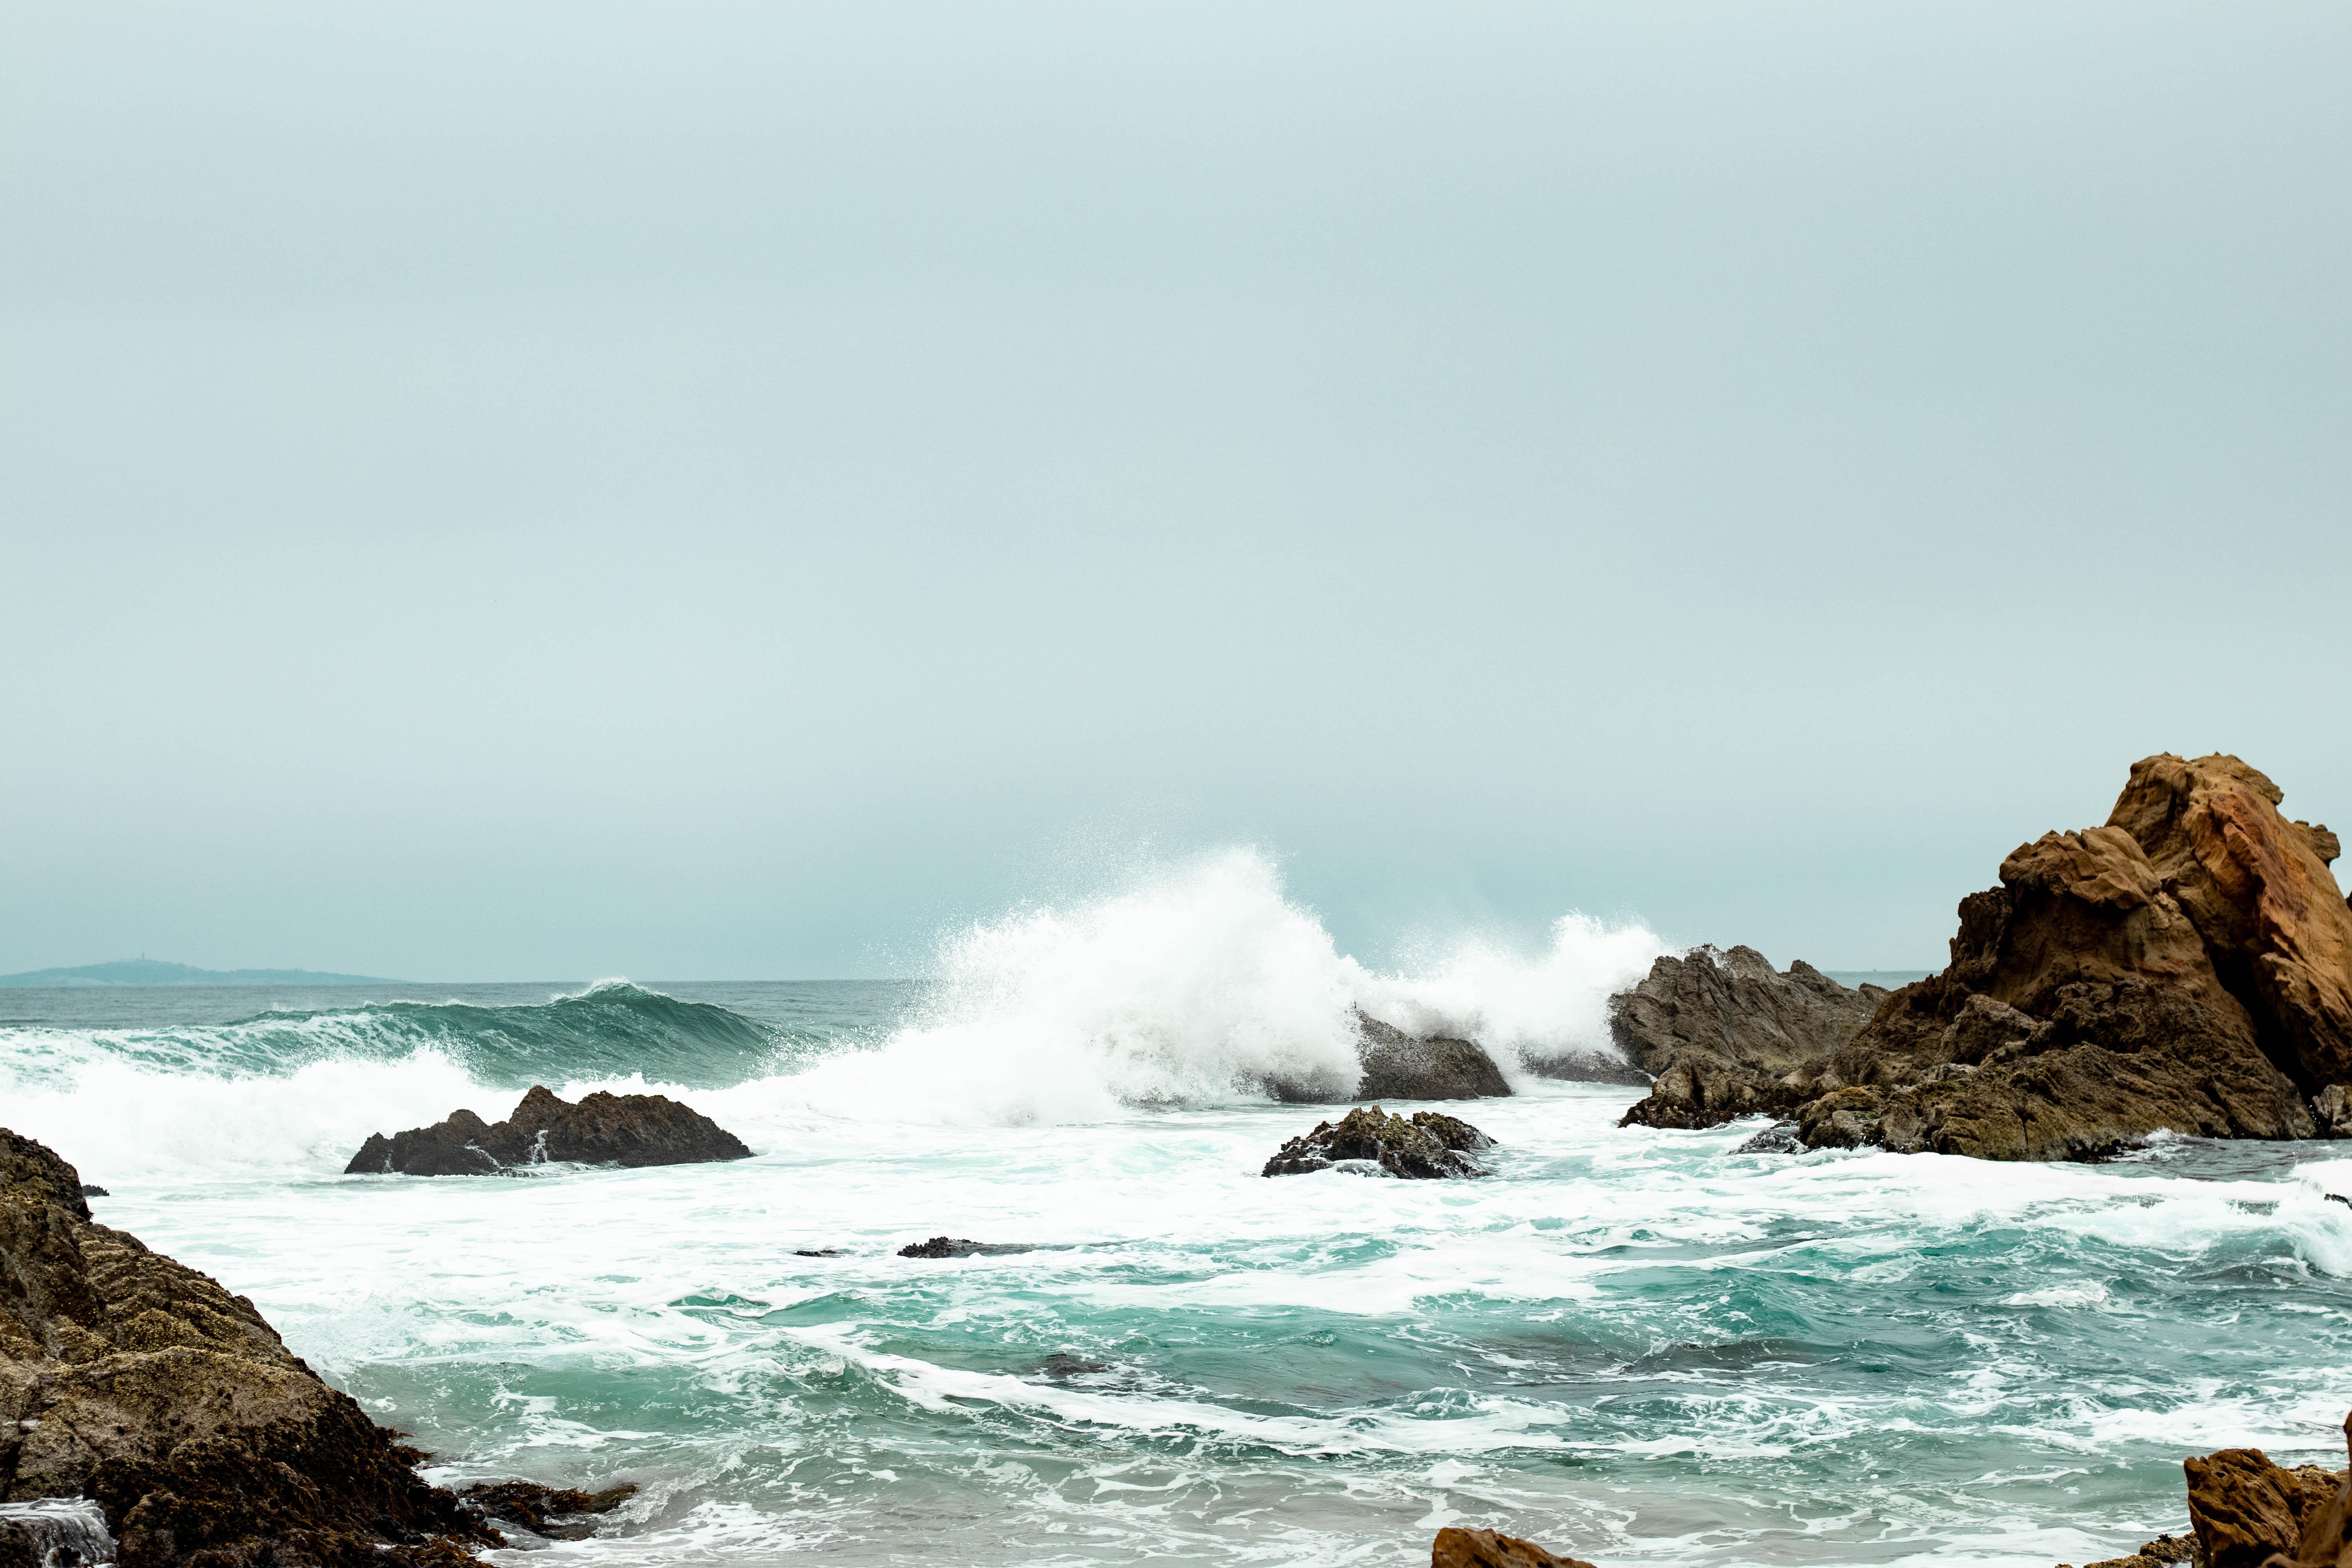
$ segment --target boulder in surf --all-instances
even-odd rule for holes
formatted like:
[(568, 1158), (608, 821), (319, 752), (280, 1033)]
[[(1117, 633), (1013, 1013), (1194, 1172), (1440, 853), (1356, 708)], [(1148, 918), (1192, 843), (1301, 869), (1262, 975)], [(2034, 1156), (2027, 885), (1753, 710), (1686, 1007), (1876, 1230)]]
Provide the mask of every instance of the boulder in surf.
[(1851, 990), (1800, 960), (1782, 973), (1754, 948), (1700, 946), (1679, 957), (1660, 956), (1642, 983), (1611, 1000), (1611, 1037), (1627, 1062), (1654, 1079), (1649, 1096), (1628, 1110), (1620, 1124), (1701, 1129), (1755, 1113), (1785, 1114), (1804, 1100), (1805, 1068), (1817, 1068), (1857, 1033), (1888, 993), (1872, 984)]
[(1431, 1568), (1594, 1568), (1591, 1563), (1553, 1552), (1531, 1542), (1486, 1530), (1470, 1530), (1450, 1527), (1439, 1531), (1433, 1543)]
[(1476, 1042), (1444, 1036), (1416, 1036), (1357, 1009), (1353, 1014), (1359, 1068), (1352, 1085), (1340, 1076), (1325, 1075), (1318, 1079), (1265, 1078), (1263, 1087), (1272, 1098), (1284, 1103), (1316, 1104), (1370, 1099), (1398, 1100), (1451, 1100), (1510, 1096), (1513, 1090), (1492, 1058)]
[(1352, 1110), (1338, 1122), (1321, 1121), (1309, 1132), (1287, 1141), (1263, 1168), (1263, 1176), (1309, 1173), (1350, 1162), (1373, 1165), (1391, 1175), (1411, 1179), (1471, 1177), (1486, 1173), (1468, 1154), (1493, 1146), (1493, 1140), (1467, 1122), (1438, 1112), (1418, 1111), (1408, 1121), (1375, 1106)]
[(372, 1134), (346, 1166), (345, 1174), (400, 1173), (416, 1175), (482, 1174), (546, 1162), (572, 1162), (638, 1167), (749, 1158), (752, 1151), (711, 1120), (665, 1096), (591, 1093), (576, 1103), (564, 1101), (542, 1086), (533, 1086), (507, 1121), (489, 1124), (469, 1110), (458, 1110), (442, 1122), (390, 1135)]

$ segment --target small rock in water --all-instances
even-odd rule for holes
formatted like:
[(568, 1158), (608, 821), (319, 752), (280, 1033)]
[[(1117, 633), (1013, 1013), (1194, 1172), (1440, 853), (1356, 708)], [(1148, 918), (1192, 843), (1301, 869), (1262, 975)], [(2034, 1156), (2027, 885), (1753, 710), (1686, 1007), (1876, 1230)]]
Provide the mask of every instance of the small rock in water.
[(521, 1529), (549, 1540), (585, 1540), (594, 1533), (595, 1524), (589, 1516), (609, 1512), (639, 1489), (627, 1482), (593, 1493), (569, 1489), (554, 1489), (522, 1479), (494, 1483), (479, 1483), (458, 1489), (457, 1495), (465, 1506), (478, 1517)]
[(1108, 1370), (1105, 1363), (1090, 1361), (1070, 1353), (1058, 1352), (1047, 1356), (1041, 1369), (1047, 1376), (1059, 1379), (1103, 1372)]
[(939, 1236), (923, 1242), (911, 1244), (900, 1249), (898, 1256), (911, 1258), (952, 1258), (974, 1256), (990, 1256), (1017, 1254), (1037, 1250), (1036, 1246), (1025, 1244), (987, 1244), (967, 1239)]
[(1590, 1563), (1549, 1552), (1533, 1542), (1487, 1530), (1441, 1529), (1433, 1544), (1431, 1568), (1594, 1568)]
[(83, 1184), (80, 1187), (81, 1195), (85, 1197), (106, 1197), (111, 1194), (102, 1186), (92, 1184)]
[(1409, 1121), (1374, 1107), (1354, 1109), (1338, 1123), (1321, 1122), (1309, 1133), (1287, 1141), (1263, 1170), (1264, 1176), (1312, 1173), (1350, 1160), (1374, 1163), (1391, 1175), (1416, 1179), (1477, 1176), (1485, 1173), (1465, 1152), (1493, 1146), (1493, 1140), (1465, 1121), (1436, 1112), (1416, 1112)]
[(2352, 1196), (2348, 1196), (2339, 1194), (2331, 1193), (2323, 1194), (2327, 1201), (2334, 1201), (2352, 1207)]
[(1730, 1152), (1736, 1154), (1770, 1153), (1801, 1153), (1805, 1152), (1805, 1146), (1798, 1124), (1792, 1121), (1780, 1121), (1759, 1131)]
[(793, 1256), (806, 1258), (833, 1258), (844, 1255), (837, 1249), (824, 1248), (822, 1249), (795, 1249)]

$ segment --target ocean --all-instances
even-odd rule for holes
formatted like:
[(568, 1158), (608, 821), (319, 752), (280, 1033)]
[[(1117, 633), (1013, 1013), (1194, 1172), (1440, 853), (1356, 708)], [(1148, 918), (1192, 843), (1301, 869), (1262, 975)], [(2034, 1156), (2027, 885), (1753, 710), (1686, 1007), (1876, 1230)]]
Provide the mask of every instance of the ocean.
[[(2081, 1563), (2186, 1527), (2180, 1458), (2241, 1443), (2336, 1467), (2352, 1390), (2352, 1147), (2165, 1141), (2108, 1164), (2007, 1165), (1877, 1152), (1742, 1154), (1756, 1122), (1695, 1133), (1614, 1126), (1636, 1089), (1536, 1077), (1528, 1058), (1607, 1051), (1605, 1001), (1664, 949), (1646, 931), (1568, 919), (1538, 952), (1463, 944), (1397, 973), (1357, 964), (1245, 855), (1072, 910), (1024, 909), (950, 935), (919, 982), (561, 984), (0, 992), (0, 1123), (45, 1141), (108, 1190), (97, 1215), (248, 1295), (310, 1365), (435, 1456), (429, 1478), (641, 1487), (598, 1538), (492, 1554), (509, 1563), (1411, 1564), (1445, 1523), (1495, 1527), (1605, 1564)], [(1324, 1112), (1267, 1101), (1258, 1081), (1344, 1066), (1354, 1005), (1411, 1028), (1475, 1033), (1514, 1079), (1514, 1097), (1448, 1106), (1499, 1140), (1476, 1182), (1257, 1174), (1273, 1150)], [(361, 1140), (470, 1109), (496, 1120), (530, 1086), (670, 1092), (745, 1139), (751, 1161), (636, 1171), (548, 1166), (483, 1179), (341, 1175)], [(919, 1261), (897, 1249), (939, 1234), (1037, 1250)]]

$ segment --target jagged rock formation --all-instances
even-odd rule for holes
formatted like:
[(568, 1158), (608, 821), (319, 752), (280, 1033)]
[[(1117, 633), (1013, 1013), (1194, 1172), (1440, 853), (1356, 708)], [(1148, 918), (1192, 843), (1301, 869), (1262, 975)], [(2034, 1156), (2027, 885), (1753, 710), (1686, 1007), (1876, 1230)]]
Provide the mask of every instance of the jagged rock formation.
[(541, 1086), (533, 1086), (507, 1121), (492, 1124), (462, 1109), (435, 1126), (370, 1137), (346, 1167), (345, 1173), (479, 1174), (550, 1160), (637, 1167), (750, 1158), (751, 1151), (717, 1123), (665, 1096), (590, 1093), (576, 1104), (564, 1101)]
[(1464, 1121), (1436, 1112), (1417, 1111), (1409, 1121), (1375, 1106), (1352, 1110), (1339, 1123), (1320, 1122), (1310, 1132), (1286, 1142), (1262, 1171), (1264, 1176), (1312, 1173), (1346, 1161), (1371, 1162), (1393, 1176), (1418, 1179), (1477, 1176), (1485, 1173), (1467, 1154), (1493, 1146), (1494, 1141)]
[[(2199, 1544), (2200, 1568), (2352, 1568), (2352, 1469), (2331, 1473), (2309, 1465), (2291, 1469), (2275, 1465), (2262, 1450), (2237, 1447), (2185, 1461), (2191, 1523)], [(2347, 1418), (2347, 1447), (2352, 1447), (2352, 1418)]]
[(585, 1540), (596, 1532), (594, 1516), (610, 1512), (639, 1490), (635, 1485), (625, 1483), (593, 1493), (572, 1489), (558, 1489), (523, 1480), (479, 1483), (459, 1489), (456, 1495), (466, 1510), (497, 1528), (524, 1531), (548, 1540)]
[(411, 1468), (419, 1458), (289, 1352), (250, 1302), (121, 1232), (91, 1222), (73, 1168), (39, 1143), (0, 1130), (0, 1501), (83, 1496), (97, 1501), (118, 1544), (120, 1567), (407, 1564), (465, 1563), (468, 1544), (499, 1544), (498, 1536)]
[(1438, 1531), (1433, 1544), (1432, 1568), (1594, 1568), (1590, 1563), (1552, 1552), (1530, 1542), (1484, 1530), (1472, 1531), (1448, 1527)]
[(1810, 1097), (1811, 1074), (1861, 1028), (1889, 993), (1874, 985), (1850, 990), (1800, 960), (1780, 974), (1761, 953), (1742, 945), (1722, 951), (1705, 945), (1680, 958), (1662, 955), (1636, 988), (1612, 999), (1612, 1037), (1629, 1062), (1654, 1079), (1650, 1096), (1629, 1110), (1620, 1124), (1701, 1129), (1759, 1111), (1782, 1115)]
[[(2196, 1542), (2193, 1536), (2177, 1537), (2164, 1533), (2129, 1555), (2087, 1563), (2084, 1568), (2170, 1568), (2176, 1564), (2193, 1564), (2196, 1561)], [(2070, 1568), (2065, 1563), (2057, 1568)]]
[(2001, 864), (1999, 886), (1962, 900), (1948, 968), (1883, 998), (1867, 1023), (1824, 1059), (1783, 1071), (1777, 1058), (1745, 1066), (1717, 1052), (1628, 1116), (1659, 1125), (1704, 1125), (1751, 1109), (1793, 1117), (1793, 1135), (1811, 1148), (1865, 1145), (2013, 1160), (2096, 1159), (2160, 1130), (2214, 1137), (2289, 1139), (2352, 1131), (2352, 915), (2327, 868), (2339, 846), (2332, 832), (2282, 816), (2277, 786), (2234, 756), (2182, 759), (2166, 753), (2137, 763), (2107, 824), (2022, 845)]

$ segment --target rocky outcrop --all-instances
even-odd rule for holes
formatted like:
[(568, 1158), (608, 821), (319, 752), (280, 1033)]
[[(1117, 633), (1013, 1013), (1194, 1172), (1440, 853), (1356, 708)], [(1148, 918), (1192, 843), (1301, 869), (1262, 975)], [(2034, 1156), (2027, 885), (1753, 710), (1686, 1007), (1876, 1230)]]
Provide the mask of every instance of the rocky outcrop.
[(72, 1167), (33, 1141), (0, 1131), (0, 1502), (79, 1496), (96, 1500), (118, 1545), (121, 1567), (454, 1563), (467, 1561), (467, 1546), (497, 1544), (499, 1539), (448, 1494), (425, 1484), (411, 1467), (419, 1458), (289, 1352), (249, 1301), (121, 1232), (89, 1221)]
[(2276, 786), (2233, 756), (2185, 760), (2167, 754), (2137, 763), (2107, 825), (2042, 837), (2002, 862), (1999, 886), (1963, 899), (1947, 969), (1883, 998), (1866, 1024), (1823, 1059), (1784, 1072), (1776, 1058), (1744, 1066), (1714, 1052), (1628, 1115), (1655, 1125), (1703, 1125), (1750, 1109), (1790, 1117), (1795, 1137), (1810, 1148), (1870, 1145), (2011, 1160), (2098, 1159), (2161, 1130), (2214, 1138), (2294, 1139), (2352, 1130), (2343, 1074), (2352, 1069), (2352, 917), (2326, 867), (2337, 846), (2328, 830), (2282, 817)]
[(1754, 1113), (1784, 1114), (1811, 1096), (1811, 1075), (1863, 1027), (1887, 993), (1876, 985), (1850, 990), (1800, 960), (1780, 973), (1762, 954), (1743, 945), (1722, 951), (1704, 945), (1681, 957), (1661, 956), (1638, 986), (1612, 999), (1611, 1036), (1626, 1060), (1654, 1079), (1650, 1096), (1629, 1110), (1620, 1124), (1701, 1129)]
[[(2177, 1537), (2166, 1533), (2144, 1544), (2136, 1552), (2127, 1555), (2087, 1563), (2084, 1568), (2172, 1568), (2178, 1564), (2193, 1564), (2196, 1561), (2196, 1543), (2193, 1536)], [(2070, 1568), (2065, 1563), (2057, 1568)]]
[[(2309, 1465), (2292, 1469), (2275, 1465), (2261, 1449), (2233, 1448), (2185, 1461), (2191, 1523), (2200, 1549), (2200, 1568), (2352, 1568), (2352, 1469), (2331, 1473)], [(2347, 1418), (2347, 1446), (2352, 1446), (2352, 1418)]]
[(549, 1487), (523, 1479), (478, 1484), (460, 1488), (455, 1495), (467, 1510), (488, 1524), (505, 1531), (522, 1531), (547, 1540), (583, 1541), (596, 1532), (595, 1516), (609, 1513), (640, 1489), (626, 1483), (594, 1492)]
[(534, 1085), (507, 1121), (493, 1124), (463, 1109), (434, 1126), (371, 1136), (346, 1167), (345, 1174), (402, 1173), (415, 1175), (483, 1174), (511, 1167), (556, 1161), (638, 1167), (749, 1158), (752, 1151), (709, 1119), (665, 1096), (591, 1093), (575, 1104), (564, 1101), (543, 1087)]
[(1321, 1171), (1343, 1162), (1370, 1162), (1390, 1175), (1415, 1179), (1477, 1176), (1485, 1173), (1468, 1154), (1493, 1146), (1494, 1141), (1468, 1123), (1439, 1112), (1420, 1111), (1407, 1121), (1375, 1107), (1354, 1109), (1337, 1123), (1320, 1122), (1308, 1133), (1287, 1141), (1261, 1172), (1266, 1177)]
[(1511, 1090), (1496, 1065), (1482, 1047), (1471, 1041), (1444, 1037), (1420, 1038), (1360, 1012), (1357, 1014), (1363, 1074), (1352, 1099), (1446, 1100), (1509, 1096)]
[(936, 1259), (957, 1258), (974, 1256), (997, 1256), (1021, 1254), (1039, 1250), (1034, 1244), (989, 1244), (964, 1238), (955, 1238), (941, 1235), (922, 1242), (910, 1244), (899, 1249), (898, 1256), (908, 1258)]
[(1594, 1568), (1590, 1563), (1552, 1552), (1530, 1542), (1485, 1530), (1466, 1530), (1449, 1527), (1438, 1531), (1432, 1547), (1432, 1568)]

